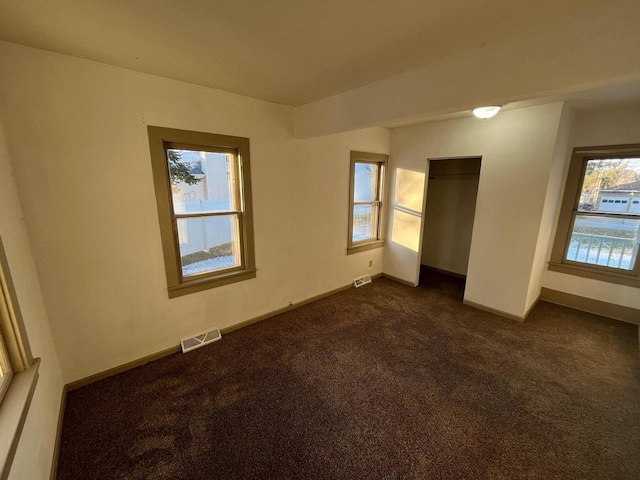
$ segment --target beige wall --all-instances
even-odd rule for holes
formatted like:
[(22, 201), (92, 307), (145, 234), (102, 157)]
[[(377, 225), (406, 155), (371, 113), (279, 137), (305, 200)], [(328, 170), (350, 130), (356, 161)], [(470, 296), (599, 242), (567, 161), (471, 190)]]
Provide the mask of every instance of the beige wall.
[[(0, 55), (11, 68), (0, 69), (0, 111), (11, 120), (6, 127), (7, 140), (51, 325), (66, 383), (176, 345), (181, 338), (211, 326), (226, 327), (350, 283), (357, 276), (381, 272), (382, 249), (346, 256), (350, 149), (388, 154), (390, 134), (386, 128), (375, 128), (302, 141), (292, 137), (293, 110), (284, 106), (7, 43), (0, 43)], [(147, 124), (250, 137), (251, 145), (256, 258), (258, 278), (170, 300), (167, 296), (146, 129)]]
[(8, 154), (2, 123), (0, 122), (0, 218), (0, 233), (5, 249), (10, 270), (23, 317), (28, 338), (34, 357), (41, 357), (40, 376), (10, 473), (10, 479), (20, 480), (48, 478), (49, 475), (63, 385), (63, 378), (51, 333), (29, 240)]
[[(640, 108), (589, 114), (576, 115), (573, 136), (573, 147), (625, 144), (640, 144)], [(542, 281), (543, 287), (633, 308), (640, 309), (640, 293), (637, 288), (614, 284), (546, 270), (543, 274)]]
[(580, 114), (576, 115), (573, 142), (575, 147), (609, 145), (640, 143), (640, 108), (618, 110), (587, 114)]
[(568, 106), (564, 107), (560, 121), (548, 180), (544, 205), (527, 296), (526, 305), (527, 312), (531, 308), (540, 296), (542, 284), (542, 277), (547, 268), (559, 216), (562, 198), (571, 156), (574, 115), (572, 110)]
[(424, 181), (428, 158), (482, 156), (482, 161), (465, 296), (467, 300), (517, 316), (524, 316), (531, 274), (563, 105), (558, 103), (502, 112), (493, 119), (486, 121), (468, 118), (396, 129), (392, 131), (391, 166), (391, 207), (388, 226), (388, 243), (385, 247), (384, 272), (413, 283), (417, 282), (420, 259)]

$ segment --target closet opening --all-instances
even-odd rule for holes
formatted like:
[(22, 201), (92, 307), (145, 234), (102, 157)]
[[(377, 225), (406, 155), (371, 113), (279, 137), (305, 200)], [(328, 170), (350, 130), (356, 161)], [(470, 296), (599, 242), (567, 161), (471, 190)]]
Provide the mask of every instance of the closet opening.
[(463, 291), (467, 272), (473, 229), (481, 163), (480, 157), (429, 160), (427, 189), (420, 272), (420, 284), (441, 280), (446, 277), (458, 279), (457, 283)]

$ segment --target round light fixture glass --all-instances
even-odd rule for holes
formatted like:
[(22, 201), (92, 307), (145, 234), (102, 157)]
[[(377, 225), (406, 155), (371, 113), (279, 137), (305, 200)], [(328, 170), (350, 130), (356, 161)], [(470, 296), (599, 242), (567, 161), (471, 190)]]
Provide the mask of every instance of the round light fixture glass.
[(483, 119), (487, 119), (491, 118), (497, 114), (501, 110), (501, 106), (485, 106), (483, 107), (478, 107), (473, 110), (473, 114), (478, 118)]

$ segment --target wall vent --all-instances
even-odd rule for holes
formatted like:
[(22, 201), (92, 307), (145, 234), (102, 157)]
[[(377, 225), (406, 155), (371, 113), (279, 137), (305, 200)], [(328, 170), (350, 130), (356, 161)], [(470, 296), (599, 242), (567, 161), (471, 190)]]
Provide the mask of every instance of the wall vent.
[(182, 353), (185, 353), (221, 339), (221, 334), (220, 330), (216, 328), (181, 340)]
[(372, 282), (371, 278), (369, 275), (365, 275), (365, 276), (354, 279), (354, 286), (357, 288), (361, 286)]

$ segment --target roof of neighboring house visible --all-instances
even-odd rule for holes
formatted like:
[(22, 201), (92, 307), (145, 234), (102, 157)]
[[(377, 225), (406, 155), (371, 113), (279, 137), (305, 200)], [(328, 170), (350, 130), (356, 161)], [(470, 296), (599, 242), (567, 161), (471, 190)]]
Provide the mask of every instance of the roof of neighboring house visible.
[(629, 192), (636, 192), (640, 193), (640, 180), (636, 181), (618, 185), (612, 188), (606, 189), (601, 189), (600, 192), (618, 193)]

